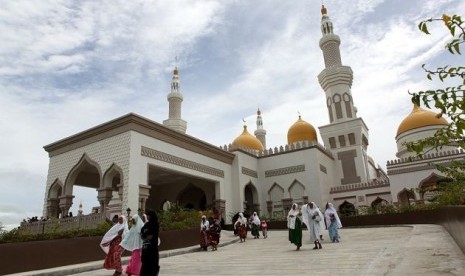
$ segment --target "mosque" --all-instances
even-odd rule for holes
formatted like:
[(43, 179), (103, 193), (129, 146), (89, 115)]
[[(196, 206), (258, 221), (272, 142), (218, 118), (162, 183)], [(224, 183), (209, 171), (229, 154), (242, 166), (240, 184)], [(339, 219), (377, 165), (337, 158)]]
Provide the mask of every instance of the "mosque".
[(133, 210), (160, 209), (167, 200), (183, 207), (202, 210), (207, 208), (219, 210), (227, 222), (231, 220), (231, 214), (240, 211), (256, 211), (263, 215), (281, 216), (287, 213), (293, 202), (302, 203), (310, 200), (321, 206), (330, 201), (342, 212), (353, 212), (356, 207), (390, 203), (409, 204), (414, 201), (428, 199), (428, 192), (417, 192), (416, 188), (434, 187), (442, 176), (429, 162), (434, 161), (444, 162), (452, 158), (464, 158), (464, 153), (453, 148), (425, 155), (423, 159), (410, 160), (411, 153), (407, 152), (404, 143), (432, 135), (439, 128), (447, 125), (447, 121), (434, 113), (415, 106), (412, 112), (400, 123), (396, 137), (398, 151), (396, 155), (399, 159), (387, 161), (387, 173), (368, 155), (369, 131), (363, 119), (358, 117), (351, 90), (353, 73), (350, 67), (342, 64), (339, 46), (341, 41), (334, 32), (333, 25), (323, 5), (322, 10), (320, 47), (323, 53), (325, 67), (318, 76), (318, 80), (326, 96), (329, 124), (318, 127), (322, 141), (318, 141), (316, 128), (299, 116), (287, 133), (288, 144), (269, 148), (266, 142), (266, 132), (261, 112), (257, 111), (256, 128), (253, 132), (244, 126), (242, 133), (229, 144), (219, 147), (186, 134), (187, 122), (181, 118), (183, 95), (180, 88), (180, 73), (177, 67), (173, 71), (171, 90), (167, 97), (169, 104), (169, 117), (161, 124), (133, 113), (128, 114), (45, 146), (50, 158), (44, 202), (44, 216), (57, 217), (61, 214), (67, 214), (73, 203), (73, 186), (81, 186), (95, 189), (101, 212), (115, 211), (120, 213), (129, 208)]

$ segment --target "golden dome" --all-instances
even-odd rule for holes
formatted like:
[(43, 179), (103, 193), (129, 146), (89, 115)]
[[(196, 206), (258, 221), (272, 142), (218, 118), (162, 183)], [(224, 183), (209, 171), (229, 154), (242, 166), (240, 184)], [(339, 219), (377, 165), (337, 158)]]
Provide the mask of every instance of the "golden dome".
[(250, 134), (247, 130), (247, 126), (244, 125), (244, 129), (242, 134), (240, 135), (233, 141), (232, 145), (237, 148), (244, 148), (258, 150), (263, 150), (263, 146), (261, 142), (254, 136)]
[(310, 140), (311, 141), (317, 141), (317, 134), (315, 129), (312, 125), (305, 121), (301, 119), (301, 117), (299, 114), (299, 119), (289, 128), (288, 133), (288, 144), (291, 144), (295, 142), (302, 141)]
[(443, 125), (448, 125), (447, 120), (442, 117), (438, 117), (436, 113), (424, 109), (415, 104), (414, 105), (413, 110), (408, 116), (403, 119), (398, 128), (396, 137), (405, 132), (413, 129), (422, 127), (426, 126)]

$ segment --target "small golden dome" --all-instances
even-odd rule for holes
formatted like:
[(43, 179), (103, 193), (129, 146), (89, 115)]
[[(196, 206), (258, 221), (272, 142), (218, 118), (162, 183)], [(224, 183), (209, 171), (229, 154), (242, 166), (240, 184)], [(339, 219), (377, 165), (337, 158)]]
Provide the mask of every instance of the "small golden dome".
[(405, 132), (413, 129), (427, 126), (442, 125), (448, 125), (447, 120), (442, 117), (438, 117), (436, 113), (424, 109), (415, 104), (414, 105), (413, 110), (408, 116), (403, 119), (398, 128), (396, 137)]
[(288, 144), (291, 144), (295, 142), (302, 141), (310, 140), (311, 141), (317, 141), (317, 134), (315, 128), (309, 123), (301, 119), (301, 117), (299, 114), (299, 119), (289, 128), (287, 136), (288, 138)]
[(173, 75), (179, 75), (179, 72), (177, 66), (175, 66), (175, 69), (173, 71)]
[(247, 126), (244, 125), (244, 129), (242, 134), (237, 137), (232, 143), (233, 147), (240, 148), (244, 148), (256, 150), (263, 150), (263, 146), (261, 142), (254, 136), (250, 134), (247, 130)]

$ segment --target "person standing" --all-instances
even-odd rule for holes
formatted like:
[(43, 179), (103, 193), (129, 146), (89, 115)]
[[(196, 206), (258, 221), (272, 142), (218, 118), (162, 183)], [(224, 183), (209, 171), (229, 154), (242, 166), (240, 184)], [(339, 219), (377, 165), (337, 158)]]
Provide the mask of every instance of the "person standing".
[(155, 211), (151, 210), (146, 213), (147, 215), (147, 221), (144, 225), (141, 230), (141, 237), (143, 241), (142, 252), (141, 258), (142, 264), (140, 274), (140, 276), (151, 276), (158, 275), (160, 269), (159, 262), (158, 240), (159, 232), (159, 224), (157, 215)]
[(209, 237), (210, 243), (212, 247), (212, 251), (216, 251), (219, 243), (221, 230), (221, 223), (219, 219), (214, 219), (214, 221), (211, 225), (209, 231)]
[(200, 226), (200, 246), (202, 250), (207, 251), (209, 244), (209, 239), (208, 235), (210, 227), (209, 221), (207, 220), (205, 215), (203, 215), (201, 219)]
[(320, 223), (323, 219), (323, 215), (317, 206), (314, 202), (310, 202), (302, 207), (302, 221), (306, 224), (308, 229), (310, 233), (310, 239), (315, 245), (314, 249), (322, 249), (320, 238), (320, 232), (321, 228)]
[(301, 212), (298, 207), (298, 204), (294, 203), (291, 209), (288, 214), (287, 219), (287, 224), (289, 231), (289, 241), (297, 246), (296, 250), (300, 250), (300, 248), (302, 245), (302, 227), (301, 225), (302, 221), (301, 216), (302, 216)]
[(243, 213), (239, 213), (239, 216), (237, 220), (234, 225), (234, 229), (237, 229), (237, 232), (240, 238), (240, 242), (245, 242), (247, 235), (247, 220), (244, 216)]
[(266, 219), (262, 219), (261, 222), (261, 226), (262, 234), (265, 239), (267, 238), (267, 229), (268, 231), (267, 223)]
[(333, 242), (339, 242), (340, 237), (338, 231), (339, 228), (342, 228), (342, 225), (336, 210), (333, 205), (332, 203), (327, 203), (326, 206), (325, 215), (325, 219), (330, 239)]
[(129, 232), (126, 217), (122, 215), (118, 217), (118, 222), (111, 228), (107, 232), (102, 239), (100, 245), (102, 249), (106, 254), (106, 255), (103, 267), (108, 270), (115, 269), (114, 276), (121, 275), (123, 270), (121, 260), (121, 256), (124, 250), (120, 245), (123, 237)]
[(254, 239), (259, 239), (259, 238), (260, 220), (257, 213), (255, 212), (253, 212), (253, 214), (251, 224), (251, 232), (254, 237)]
[(133, 215), (131, 221), (132, 221), (132, 225), (127, 235), (123, 239), (120, 245), (125, 249), (132, 252), (129, 262), (126, 268), (126, 274), (130, 276), (133, 275), (139, 275), (141, 268), (141, 250), (143, 243), (141, 236), (141, 230), (144, 224), (141, 218), (137, 215)]

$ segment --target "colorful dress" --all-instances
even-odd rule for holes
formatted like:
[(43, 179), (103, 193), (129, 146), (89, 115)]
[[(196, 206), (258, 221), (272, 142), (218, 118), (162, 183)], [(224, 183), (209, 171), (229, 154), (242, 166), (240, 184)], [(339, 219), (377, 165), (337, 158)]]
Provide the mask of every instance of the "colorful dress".
[(327, 209), (325, 211), (325, 217), (326, 225), (330, 225), (328, 227), (329, 236), (331, 241), (334, 242), (339, 242), (340, 238), (338, 230), (338, 229), (343, 227), (341, 223), (338, 215), (332, 203), (328, 203), (327, 205)]
[(209, 232), (209, 236), (210, 244), (212, 247), (212, 249), (213, 251), (217, 250), (217, 247), (219, 243), (221, 230), (220, 222), (221, 221), (217, 220), (210, 227)]
[(141, 250), (143, 243), (140, 233), (142, 228), (144, 224), (141, 218), (137, 215), (132, 215), (133, 224), (127, 235), (123, 239), (120, 245), (126, 250), (131, 251), (131, 256), (125, 272), (129, 275), (139, 275), (142, 266), (141, 259)]
[(117, 236), (110, 242), (110, 246), (108, 254), (106, 256), (103, 267), (106, 269), (115, 269), (115, 271), (120, 273), (123, 271), (122, 266), (121, 260), (121, 256), (124, 250), (120, 245), (122, 238), (121, 236)]

